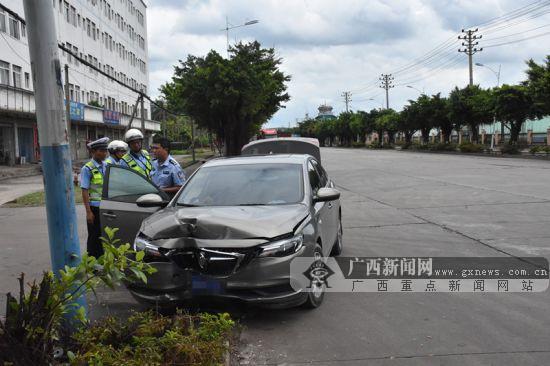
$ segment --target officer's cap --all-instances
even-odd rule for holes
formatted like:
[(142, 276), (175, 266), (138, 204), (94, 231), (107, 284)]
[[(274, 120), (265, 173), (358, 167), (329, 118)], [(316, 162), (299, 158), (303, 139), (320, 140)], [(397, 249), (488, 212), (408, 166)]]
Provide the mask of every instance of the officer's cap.
[(101, 138), (89, 143), (87, 146), (88, 146), (88, 148), (96, 150), (101, 149), (107, 150), (109, 141), (109, 139), (108, 137), (105, 137)]

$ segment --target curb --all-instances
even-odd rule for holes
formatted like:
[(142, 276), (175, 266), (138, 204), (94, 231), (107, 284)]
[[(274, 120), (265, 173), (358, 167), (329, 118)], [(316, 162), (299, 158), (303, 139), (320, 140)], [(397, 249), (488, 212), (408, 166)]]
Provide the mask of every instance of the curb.
[(33, 169), (23, 169), (20, 173), (15, 170), (19, 168), (14, 168), (14, 171), (11, 171), (16, 174), (12, 174), (2, 175), (0, 172), (0, 181), (25, 177), (40, 175), (42, 174), (42, 170), (40, 165), (36, 165)]
[(393, 149), (396, 151), (415, 153), (437, 154), (446, 155), (474, 156), (484, 157), (499, 158), (513, 158), (520, 159), (543, 160), (550, 160), (550, 156), (532, 155), (513, 154), (491, 153), (467, 153), (447, 151), (433, 151), (401, 149)]

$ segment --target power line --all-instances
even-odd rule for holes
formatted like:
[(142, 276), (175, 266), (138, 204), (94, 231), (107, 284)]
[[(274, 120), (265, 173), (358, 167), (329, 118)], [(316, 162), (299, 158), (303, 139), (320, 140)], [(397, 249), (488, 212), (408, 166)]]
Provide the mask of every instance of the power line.
[(179, 113), (174, 112), (169, 110), (155, 102), (151, 97), (146, 94), (141, 90), (138, 90), (134, 88), (115, 78), (94, 65), (82, 58), (77, 55), (63, 45), (58, 43), (58, 47), (69, 54), (76, 59), (85, 65), (96, 71), (107, 78), (136, 93), (142, 97), (148, 100), (157, 107), (172, 115), (179, 116), (188, 117), (187, 115)]
[(483, 47), (487, 48), (490, 48), (497, 47), (505, 45), (523, 42), (532, 39), (539, 38), (546, 35), (550, 35), (550, 32), (546, 32), (544, 33), (535, 35), (528, 37), (522, 39), (516, 40), (500, 43), (494, 44), (490, 44)]

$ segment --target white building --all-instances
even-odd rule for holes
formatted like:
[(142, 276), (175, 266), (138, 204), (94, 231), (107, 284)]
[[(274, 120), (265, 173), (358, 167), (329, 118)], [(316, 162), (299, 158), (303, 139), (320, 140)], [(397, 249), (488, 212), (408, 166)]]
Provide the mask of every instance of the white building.
[[(138, 90), (148, 93), (148, 62), (146, 16), (146, 4), (141, 0), (43, 0), (51, 2), (54, 10), (58, 42), (70, 49), (76, 54), (122, 82)], [(11, 164), (23, 161), (36, 161), (39, 157), (33, 90), (26, 27), (22, 0), (0, 0), (0, 164)], [(121, 138), (130, 120), (137, 94), (84, 65), (69, 54), (59, 50), (61, 65), (69, 65), (69, 91), (71, 102), (71, 146), (73, 158), (87, 158), (86, 142), (104, 136)], [(150, 104), (145, 100), (145, 126), (149, 136), (160, 129), (160, 123), (150, 120)], [(132, 123), (132, 127), (140, 127), (140, 108), (137, 108), (137, 116)]]

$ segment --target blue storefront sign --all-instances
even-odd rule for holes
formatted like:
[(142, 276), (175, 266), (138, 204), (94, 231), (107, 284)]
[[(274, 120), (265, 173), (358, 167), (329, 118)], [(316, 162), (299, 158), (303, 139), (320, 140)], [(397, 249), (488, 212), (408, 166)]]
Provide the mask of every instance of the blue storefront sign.
[(105, 124), (115, 125), (119, 125), (120, 123), (120, 112), (104, 109), (103, 114), (103, 119)]
[(84, 119), (84, 113), (85, 107), (84, 109), (84, 104), (72, 101), (70, 101), (70, 116), (71, 120), (78, 121), (83, 121)]

